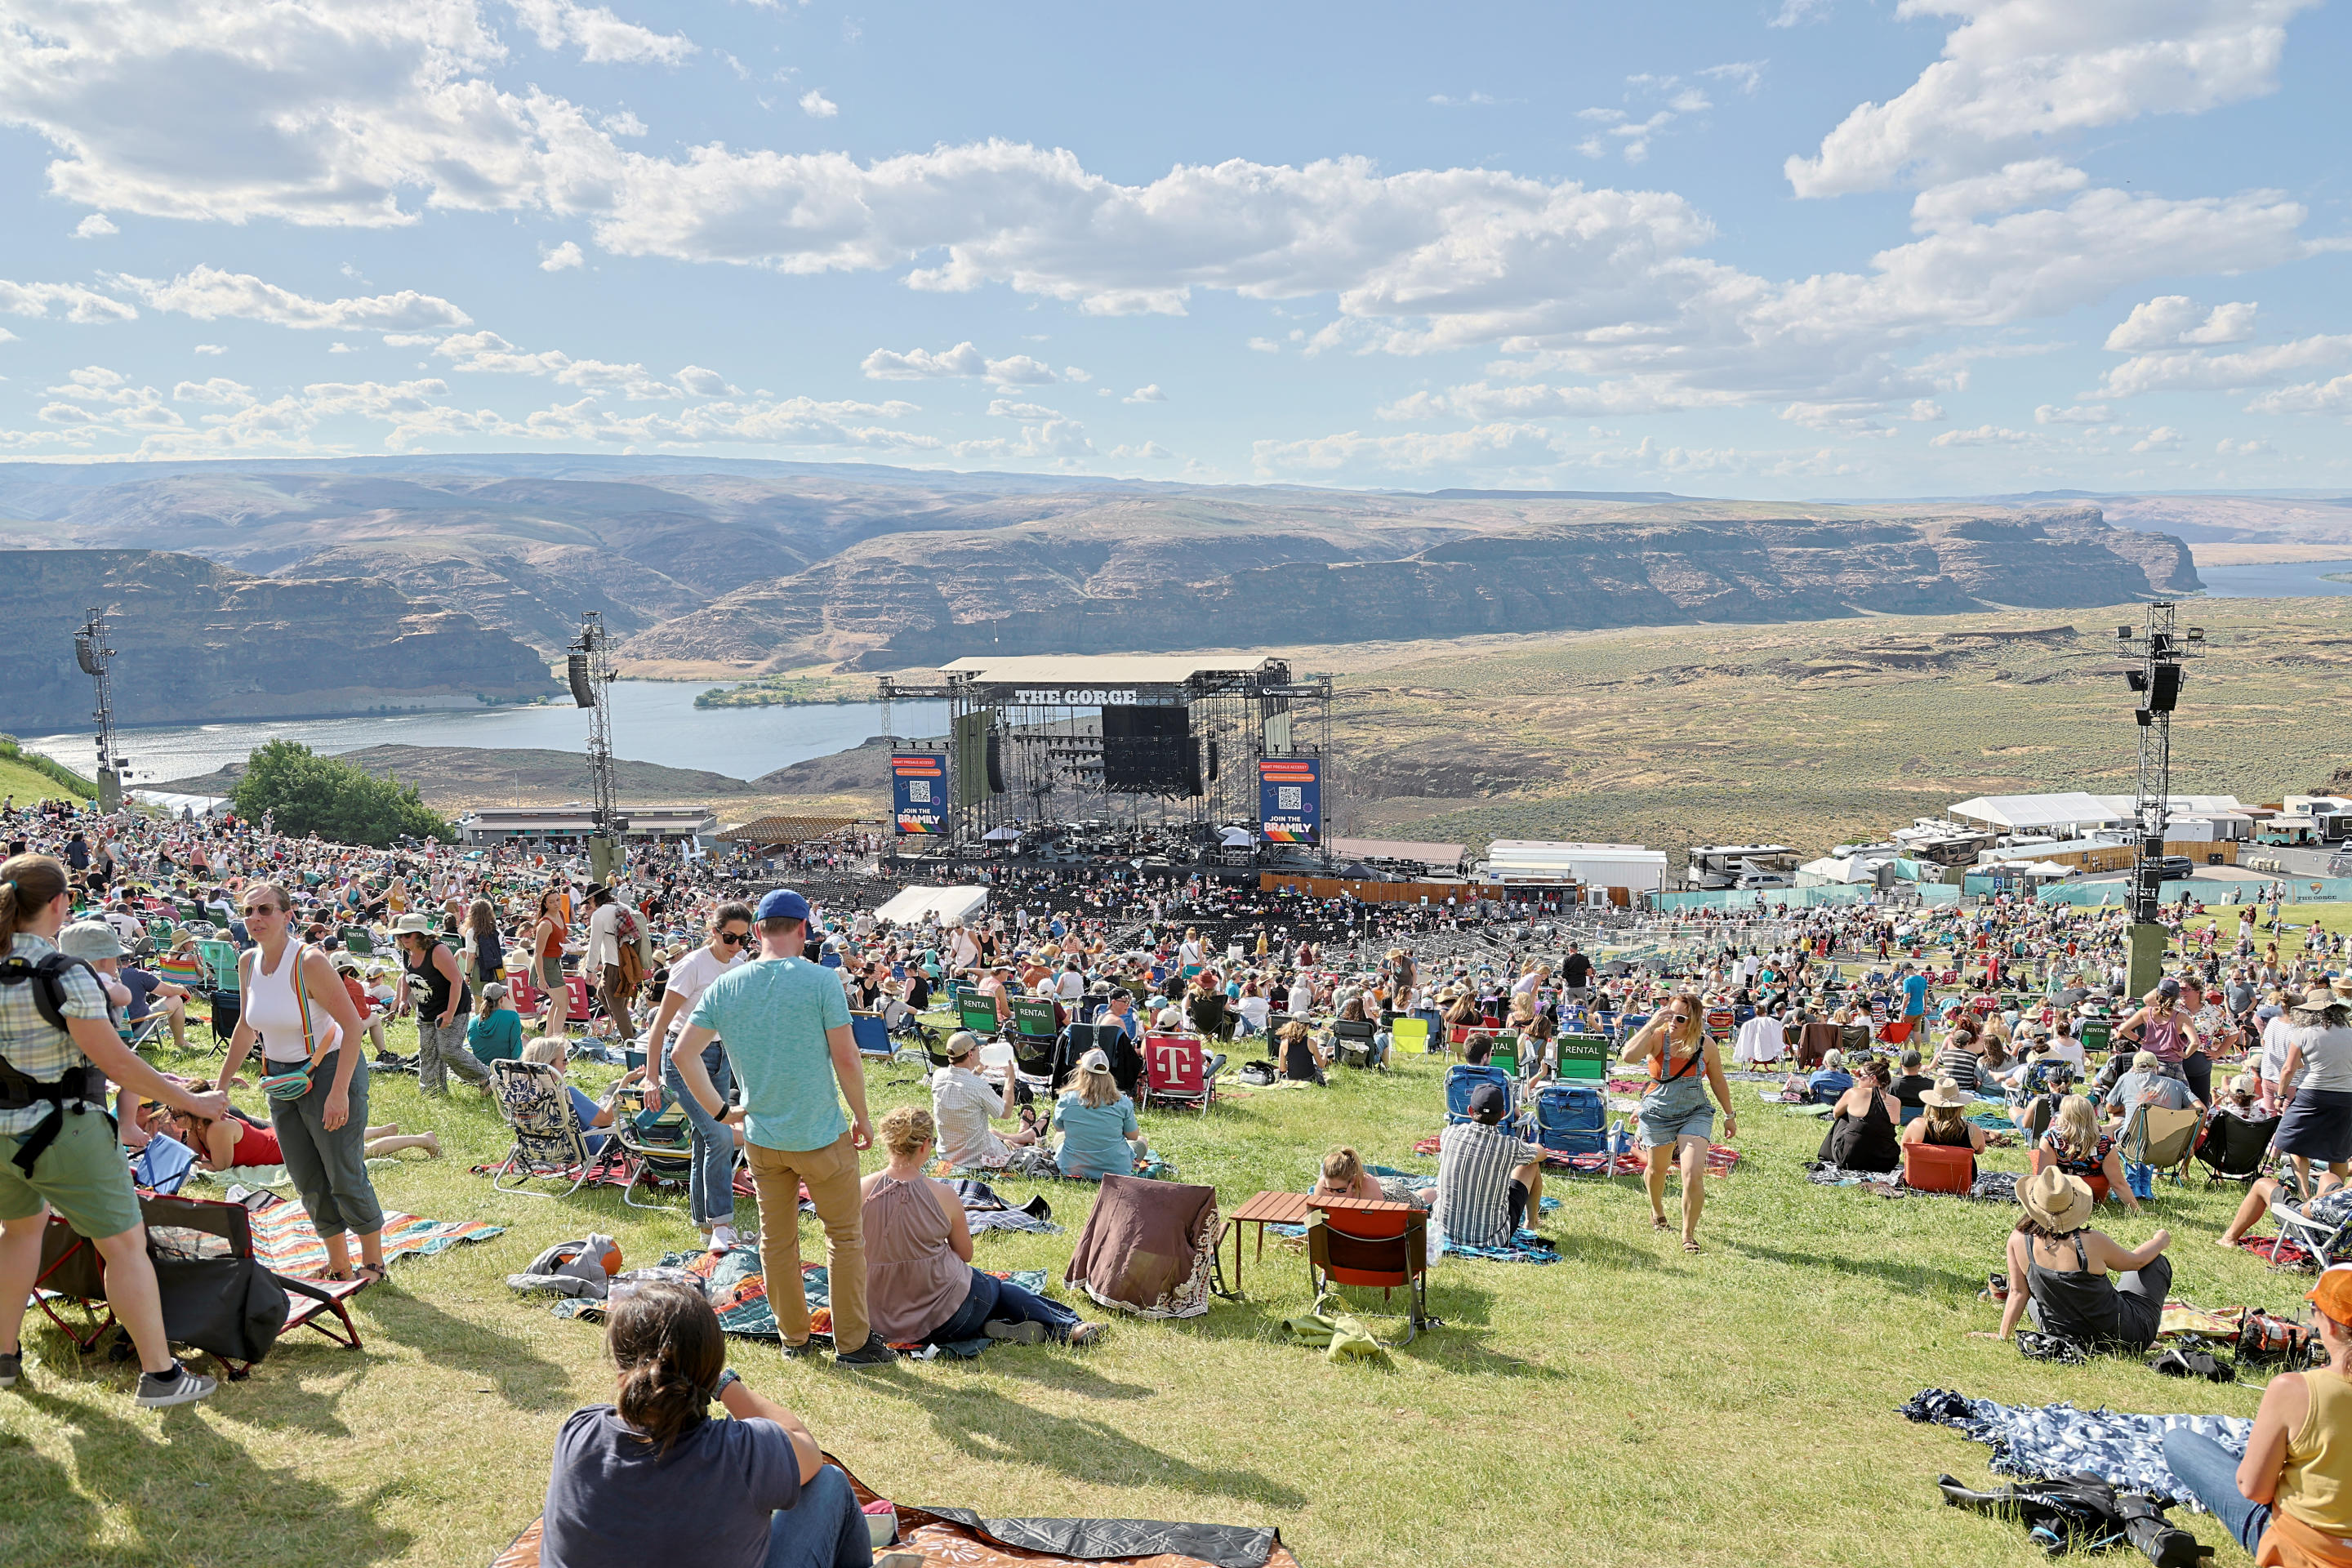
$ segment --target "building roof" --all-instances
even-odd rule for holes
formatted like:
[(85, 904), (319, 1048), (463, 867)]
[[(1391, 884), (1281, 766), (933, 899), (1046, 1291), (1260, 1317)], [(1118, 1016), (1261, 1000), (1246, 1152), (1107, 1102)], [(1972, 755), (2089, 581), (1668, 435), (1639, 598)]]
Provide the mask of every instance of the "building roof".
[(724, 842), (772, 845), (802, 842), (820, 838), (856, 824), (860, 819), (846, 816), (815, 816), (767, 815), (720, 831), (716, 837)]
[(1460, 844), (1355, 838), (1332, 838), (1327, 846), (1335, 855), (1356, 860), (1388, 859), (1414, 861), (1428, 865), (1456, 866), (1463, 859), (1466, 847)]
[(1034, 683), (1040, 686), (1118, 687), (1184, 683), (1200, 675), (1232, 676), (1259, 672), (1275, 660), (1232, 656), (1215, 659), (1195, 655), (1108, 655), (982, 656), (965, 657), (940, 667), (942, 673), (965, 676), (988, 683)]
[(2060, 792), (2048, 794), (1980, 796), (1952, 805), (1949, 816), (2007, 829), (2027, 829), (2125, 821), (2131, 814), (2128, 808), (2118, 812), (2103, 798), (2082, 792)]
[(1488, 861), (1499, 857), (1509, 858), (1604, 859), (1665, 862), (1665, 852), (1633, 844), (1498, 839), (1489, 844)]

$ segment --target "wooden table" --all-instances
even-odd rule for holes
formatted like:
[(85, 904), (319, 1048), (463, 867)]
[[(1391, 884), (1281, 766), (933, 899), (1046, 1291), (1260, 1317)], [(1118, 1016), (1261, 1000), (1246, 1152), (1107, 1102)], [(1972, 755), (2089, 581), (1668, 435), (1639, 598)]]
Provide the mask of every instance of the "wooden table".
[(1378, 1213), (1412, 1210), (1412, 1205), (1383, 1201), (1349, 1198), (1316, 1198), (1307, 1194), (1261, 1191), (1225, 1218), (1223, 1234), (1219, 1238), (1220, 1264), (1223, 1235), (1231, 1235), (1234, 1246), (1233, 1279), (1230, 1296), (1241, 1297), (1243, 1242), (1240, 1226), (1254, 1224), (1258, 1227), (1256, 1255), (1262, 1262), (1265, 1225), (1272, 1224), (1305, 1225), (1313, 1210)]

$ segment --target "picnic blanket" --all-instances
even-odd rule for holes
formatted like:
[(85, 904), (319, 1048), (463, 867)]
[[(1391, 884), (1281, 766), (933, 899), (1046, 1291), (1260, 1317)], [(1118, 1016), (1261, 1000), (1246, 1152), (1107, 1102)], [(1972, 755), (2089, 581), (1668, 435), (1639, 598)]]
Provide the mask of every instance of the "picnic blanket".
[(2163, 1459), (2162, 1437), (2168, 1430), (2185, 1429), (2209, 1437), (2234, 1454), (2242, 1455), (2252, 1429), (2250, 1419), (2218, 1415), (2137, 1415), (2105, 1410), (2081, 1411), (2066, 1401), (2042, 1406), (2007, 1406), (1943, 1390), (1927, 1389), (1896, 1412), (1915, 1422), (1943, 1424), (1994, 1448), (1990, 1468), (1997, 1473), (2036, 1479), (2085, 1471), (2116, 1487), (2180, 1502), (2195, 1502)]
[[(252, 1212), (249, 1222), (256, 1257), (274, 1273), (298, 1279), (318, 1279), (325, 1273), (327, 1252), (312, 1223), (299, 1203), (282, 1200)], [(505, 1233), (506, 1226), (481, 1220), (434, 1221), (405, 1214), (386, 1213), (382, 1234), (383, 1250), (386, 1262), (402, 1256), (431, 1256), (463, 1243), (479, 1242)]]
[(2311, 1265), (2315, 1259), (2309, 1250), (2297, 1242), (2284, 1237), (2263, 1237), (2242, 1238), (2238, 1247), (2265, 1260), (2287, 1267), (2302, 1268)]
[(2003, 1111), (1986, 1109), (1977, 1109), (1965, 1113), (1966, 1120), (1977, 1126), (1990, 1131), (2014, 1132), (2018, 1131), (2018, 1124)]
[[(631, 1184), (631, 1171), (627, 1163), (615, 1160), (596, 1161), (592, 1166), (591, 1174), (581, 1184), (583, 1188), (604, 1186), (626, 1189)], [(756, 1190), (747, 1168), (739, 1167), (733, 1172), (732, 1191), (738, 1198), (756, 1201)], [(683, 1191), (688, 1184), (684, 1178), (667, 1179), (647, 1173), (645, 1179), (648, 1184)], [(474, 1175), (496, 1177), (504, 1169), (500, 1163), (475, 1164), (468, 1170)]]
[(1438, 1256), (1492, 1261), (1547, 1265), (1559, 1261), (1556, 1243), (1536, 1232), (1523, 1227), (1517, 1230), (1506, 1245), (1492, 1247), (1475, 1247), (1459, 1245), (1441, 1237)]

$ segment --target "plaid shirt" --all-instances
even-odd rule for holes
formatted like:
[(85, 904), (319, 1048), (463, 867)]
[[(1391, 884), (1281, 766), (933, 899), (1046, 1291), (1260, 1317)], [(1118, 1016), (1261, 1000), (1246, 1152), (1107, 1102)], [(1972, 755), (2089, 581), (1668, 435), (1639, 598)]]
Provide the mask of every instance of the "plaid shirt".
[[(69, 1069), (87, 1065), (87, 1058), (67, 1034), (54, 1028), (40, 1013), (32, 983), (0, 987), (0, 1053), (14, 1068), (43, 1082), (55, 1082)], [(66, 1016), (106, 1020), (109, 1016), (107, 997), (89, 970), (77, 967), (64, 977)], [(48, 1103), (38, 1102), (16, 1110), (0, 1110), (0, 1135), (20, 1135), (29, 1131), (49, 1114)], [(49, 940), (21, 931), (14, 939), (9, 954), (36, 962), (58, 950)]]
[(1461, 1246), (1490, 1247), (1508, 1244), (1511, 1237), (1507, 1209), (1512, 1173), (1517, 1166), (1542, 1159), (1541, 1148), (1511, 1136), (1497, 1128), (1468, 1121), (1447, 1126), (1441, 1134), (1439, 1175), (1432, 1226), (1447, 1240)]

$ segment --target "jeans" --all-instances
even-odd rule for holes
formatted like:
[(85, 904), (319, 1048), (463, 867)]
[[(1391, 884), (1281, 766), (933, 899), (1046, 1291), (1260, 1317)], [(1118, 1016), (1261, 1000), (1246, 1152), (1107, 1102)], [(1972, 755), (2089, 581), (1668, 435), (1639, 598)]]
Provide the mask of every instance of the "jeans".
[[(667, 1095), (680, 1105), (691, 1126), (693, 1154), (689, 1185), (690, 1216), (698, 1227), (733, 1221), (734, 1204), (732, 1172), (736, 1149), (732, 1130), (710, 1116), (687, 1089), (677, 1069), (665, 1054), (662, 1081)], [(705, 1048), (701, 1058), (721, 1101), (729, 1098), (733, 1079), (723, 1045), (715, 1040)]]
[(488, 1086), (491, 1072), (467, 1047), (467, 1026), (462, 1020), (444, 1026), (431, 1016), (421, 1013), (417, 1017), (419, 1086), (422, 1093), (439, 1095), (447, 1093), (447, 1077), (453, 1073), (470, 1086)]
[(870, 1532), (853, 1489), (842, 1470), (827, 1464), (803, 1488), (795, 1507), (772, 1514), (770, 1545), (761, 1568), (870, 1568), (873, 1562)]
[(973, 1268), (970, 1291), (963, 1304), (950, 1318), (925, 1336), (926, 1344), (951, 1343), (981, 1337), (988, 1321), (1045, 1323), (1054, 1340), (1064, 1340), (1081, 1321), (1077, 1314), (1057, 1303), (1034, 1294), (1011, 1282)]
[(2177, 1479), (2211, 1511), (2217, 1520), (2250, 1553), (2253, 1552), (2270, 1521), (2272, 1506), (2252, 1502), (2242, 1494), (2234, 1477), (2240, 1458), (2209, 1436), (2177, 1429), (2165, 1432), (2162, 1455)]

